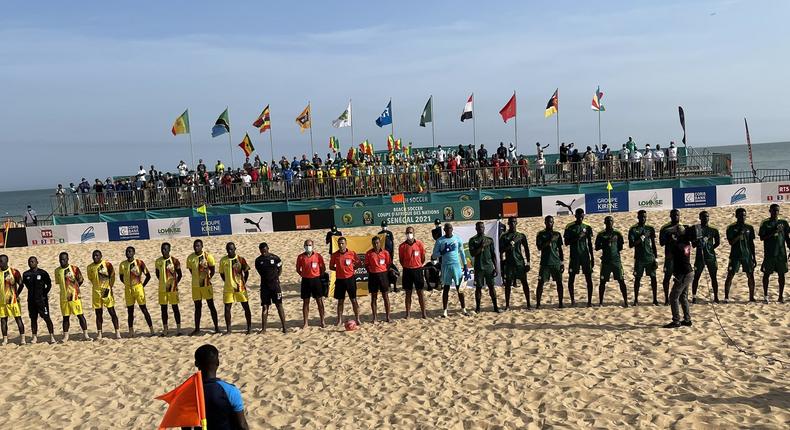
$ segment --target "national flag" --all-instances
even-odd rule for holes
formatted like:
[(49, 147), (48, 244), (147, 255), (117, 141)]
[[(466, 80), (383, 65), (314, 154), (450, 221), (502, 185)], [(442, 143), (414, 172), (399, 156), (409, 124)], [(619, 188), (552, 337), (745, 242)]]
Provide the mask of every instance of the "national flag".
[(197, 213), (205, 215), (207, 214), (207, 208), (205, 204), (197, 208), (196, 211)]
[(335, 136), (331, 136), (329, 140), (329, 148), (335, 153), (339, 151), (340, 147), (339, 138), (338, 140)]
[(252, 143), (248, 134), (249, 133), (245, 133), (245, 136), (241, 143), (238, 146), (242, 149), (245, 154), (246, 157), (249, 157), (250, 155), (255, 149)]
[(401, 139), (399, 138), (395, 140), (395, 149), (396, 151), (400, 151), (402, 148)]
[(468, 119), (472, 119), (473, 117), (473, 92), (466, 103), (460, 119), (461, 121), (462, 122)]
[(354, 160), (356, 158), (356, 154), (357, 152), (356, 148), (352, 147), (353, 148), (350, 148), (347, 154), (347, 159), (349, 162)]
[(422, 127), (425, 127), (427, 123), (432, 123), (432, 96), (430, 96), (428, 101), (427, 101), (420, 118), (420, 123), (418, 124)]
[(226, 133), (230, 133), (230, 127), (228, 109), (226, 108), (216, 121), (212, 129), (212, 137), (217, 137), (221, 135)]
[(396, 194), (391, 196), (391, 202), (394, 204), (401, 204), (405, 203), (405, 195), (402, 193), (398, 194)]
[(366, 140), (362, 142), (359, 146), (360, 150), (363, 154), (372, 155), (373, 155), (373, 147), (371, 143), (366, 139)]
[(388, 152), (393, 153), (391, 152), (395, 151), (395, 140), (393, 135), (388, 135), (387, 140), (387, 144)]
[(557, 88), (548, 102), (544, 114), (545, 118), (548, 118), (557, 113), (558, 113), (558, 90)]
[(197, 372), (178, 387), (171, 391), (155, 398), (165, 401), (168, 405), (167, 410), (158, 428), (160, 429), (198, 426), (205, 430), (207, 426), (205, 403), (201, 371)]
[(259, 116), (253, 124), (254, 127), (259, 128), (259, 132), (262, 133), (270, 129), (270, 114), (269, 105), (267, 105)]
[(600, 91), (600, 87), (597, 87), (592, 100), (591, 109), (595, 111), (605, 111), (605, 109), (601, 102), (602, 99), (604, 94)]
[(754, 167), (752, 150), (752, 146), (748, 125), (746, 118), (744, 118), (744, 121), (746, 133), (747, 146), (749, 159), (750, 164), (753, 175), (756, 175), (756, 171)]
[(306, 130), (311, 128), (311, 107), (309, 102), (305, 109), (296, 117), (295, 121), (300, 128), (300, 132), (302, 133)]
[(679, 116), (680, 123), (683, 131), (682, 143), (686, 146), (686, 135), (685, 116), (684, 111), (682, 107), (683, 106), (678, 106)]
[(405, 155), (408, 157), (411, 156), (412, 143), (410, 142), (403, 150)]
[(375, 122), (377, 126), (382, 127), (386, 125), (392, 124), (392, 114), (391, 99), (385, 109), (380, 116)]
[(332, 126), (336, 128), (348, 127), (352, 126), (352, 117), (351, 110), (352, 108), (350, 101), (347, 108), (336, 120), (332, 121)]
[(187, 108), (175, 121), (172, 127), (171, 131), (174, 136), (180, 134), (190, 134), (189, 116)]
[(505, 123), (511, 118), (516, 117), (516, 96), (515, 91), (513, 95), (503, 108), (499, 112), (502, 118)]

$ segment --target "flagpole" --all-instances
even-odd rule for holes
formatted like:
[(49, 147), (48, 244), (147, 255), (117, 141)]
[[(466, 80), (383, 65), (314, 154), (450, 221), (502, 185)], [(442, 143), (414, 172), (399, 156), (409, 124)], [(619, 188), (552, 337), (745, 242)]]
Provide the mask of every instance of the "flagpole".
[[(274, 162), (273, 147), (273, 139), (271, 123), (271, 116), (269, 112), (269, 130), (268, 130), (270, 134), (270, 148), (272, 160), (272, 162)], [(272, 167), (271, 165), (270, 168)]]
[(229, 111), (229, 107), (226, 106), (226, 111), (228, 111), (228, 124), (229, 148), (231, 159), (231, 166), (232, 170), (235, 170), (235, 166), (233, 154), (233, 147), (231, 133), (230, 128)]
[(435, 121), (433, 113), (433, 103), (432, 94), (430, 97), (431, 111), (431, 115), (432, 135), (432, 148), (436, 149), (435, 148), (435, 132), (434, 121)]
[(194, 161), (194, 154), (192, 140), (192, 138), (191, 129), (189, 134), (188, 132), (189, 138), (189, 142), (191, 158), (192, 167), (194, 170), (194, 172), (198, 172), (197, 171)]
[(312, 160), (312, 154), (314, 154), (313, 136), (312, 127), (312, 116), (311, 103), (312, 102), (308, 101), (308, 107), (310, 126), (310, 138), (311, 156), (310, 160)]
[(600, 103), (599, 101), (598, 116), (598, 133), (599, 147), (602, 143), (601, 132), (601, 116)]
[(473, 129), (473, 147), (477, 148), (476, 147), (476, 116), (474, 112), (475, 108), (474, 109), (475, 104), (474, 101), (474, 93), (472, 93), (472, 109)]
[(393, 110), (391, 104), (391, 98), (389, 104), (390, 105), (390, 109), (391, 127), (391, 133), (393, 140), (393, 146), (394, 144), (394, 139), (395, 141), (394, 132), (394, 119)]
[(559, 111), (557, 108), (556, 117), (556, 132), (557, 140), (558, 150), (559, 152), (560, 144), (560, 140), (559, 121)]
[(514, 154), (514, 156), (518, 154), (518, 144), (517, 123), (517, 105), (516, 96), (516, 92), (514, 89), (514, 94), (513, 96), (516, 106), (514, 106), (514, 131), (515, 145), (516, 151)]
[[(352, 99), (349, 99), (349, 120), (351, 131), (351, 142), (352, 148), (355, 143), (354, 137), (353, 120), (353, 112)], [(341, 152), (339, 147), (337, 152)]]

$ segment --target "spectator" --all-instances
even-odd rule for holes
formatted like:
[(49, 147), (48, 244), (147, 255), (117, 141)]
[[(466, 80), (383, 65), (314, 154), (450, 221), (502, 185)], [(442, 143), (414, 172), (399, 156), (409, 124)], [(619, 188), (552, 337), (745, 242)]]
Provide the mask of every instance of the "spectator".
[(25, 226), (34, 226), (38, 225), (37, 215), (35, 211), (35, 210), (32, 209), (31, 205), (28, 205), (26, 211), (24, 215), (24, 220)]
[(224, 164), (219, 160), (217, 160), (217, 162), (215, 166), (215, 175), (219, 177), (220, 177), (224, 174), (225, 170), (226, 169)]
[(505, 147), (503, 142), (500, 142), (500, 146), (497, 149), (497, 155), (499, 159), (503, 159), (507, 158), (508, 152), (507, 148)]
[(546, 184), (545, 169), (546, 161), (542, 152), (539, 153), (536, 161), (537, 165), (537, 172), (536, 183), (541, 183), (544, 185)]
[(670, 177), (677, 177), (677, 170), (678, 152), (676, 147), (674, 141), (671, 141), (667, 152), (667, 156), (669, 173)]
[(138, 181), (145, 182), (146, 180), (146, 176), (147, 172), (146, 171), (142, 165), (139, 166), (139, 171), (138, 171), (136, 176)]
[(645, 179), (649, 180), (653, 179), (653, 168), (654, 156), (649, 144), (646, 144), (645, 151), (644, 150), (643, 160), (645, 175)]
[(631, 167), (632, 175), (635, 179), (639, 177), (642, 170), (641, 167), (641, 162), (643, 155), (639, 150), (633, 150), (631, 153)]
[(485, 149), (483, 144), (481, 144), (479, 149), (477, 151), (477, 159), (480, 160), (487, 160), (488, 158), (488, 151)]
[(657, 143), (654, 153), (654, 161), (655, 165), (656, 173), (659, 178), (663, 177), (664, 165), (664, 159), (665, 155), (663, 150), (661, 148)]
[(621, 177), (625, 179), (629, 179), (630, 152), (626, 144), (624, 144), (619, 154), (620, 164), (620, 169)]

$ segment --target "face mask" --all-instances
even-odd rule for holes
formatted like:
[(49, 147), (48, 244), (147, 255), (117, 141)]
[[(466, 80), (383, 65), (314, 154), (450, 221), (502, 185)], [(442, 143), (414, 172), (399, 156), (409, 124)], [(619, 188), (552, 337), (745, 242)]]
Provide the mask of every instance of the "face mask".
[(408, 233), (406, 234), (407, 240), (412, 240), (414, 237), (415, 236), (411, 233)]
[(304, 247), (305, 251), (305, 252), (310, 253), (312, 252), (313, 247), (309, 245)]
[(383, 232), (384, 231), (387, 231), (387, 227), (385, 226), (386, 227), (382, 227)]

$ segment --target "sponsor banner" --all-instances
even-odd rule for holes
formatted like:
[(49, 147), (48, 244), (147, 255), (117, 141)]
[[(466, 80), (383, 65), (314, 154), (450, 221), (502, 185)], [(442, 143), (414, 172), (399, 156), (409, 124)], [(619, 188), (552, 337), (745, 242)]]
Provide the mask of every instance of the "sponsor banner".
[(586, 213), (591, 214), (599, 214), (613, 212), (627, 212), (629, 209), (629, 196), (627, 191), (614, 191), (610, 193), (591, 193), (585, 195)]
[(150, 238), (147, 220), (130, 220), (128, 221), (116, 221), (107, 223), (107, 227), (110, 241), (141, 240), (146, 240)]
[(6, 248), (17, 247), (24, 247), (28, 245), (27, 238), (26, 229), (23, 227), (11, 227), (7, 232), (5, 228), (0, 229), (0, 247)]
[(191, 236), (190, 222), (188, 217), (177, 217), (179, 218), (149, 219), (148, 222), (149, 234), (152, 239), (158, 239), (162, 238), (166, 239), (180, 237), (187, 237)]
[(480, 219), (496, 219), (500, 217), (507, 218), (511, 216), (520, 217), (538, 217), (542, 215), (541, 204), (541, 197), (525, 197), (519, 198), (503, 200), (482, 200), (479, 202), (480, 206)]
[(572, 215), (576, 209), (580, 208), (585, 209), (586, 205), (585, 194), (566, 194), (564, 195), (541, 196), (542, 215), (545, 216)]
[(66, 226), (67, 230), (68, 243), (86, 243), (109, 242), (109, 236), (107, 223), (90, 223), (70, 224)]
[[(365, 265), (365, 255), (372, 247), (372, 238), (377, 235), (367, 235), (363, 236), (342, 236), (346, 238), (347, 242), (347, 248), (355, 252), (362, 264), (361, 267), (355, 269), (354, 276), (357, 288), (357, 296), (365, 296), (369, 295), (368, 285), (369, 279), (369, 275)], [(331, 255), (324, 259), (330, 278), (329, 292), (328, 297), (334, 297), (334, 292), (336, 277), (336, 271), (329, 271), (329, 267)], [(332, 249), (339, 249), (337, 241), (341, 236), (334, 236), (332, 238)], [(385, 234), (378, 235), (383, 244), (385, 238)]]
[[(462, 241), (464, 245), (464, 250), (471, 277), (466, 283), (466, 288), (474, 288), (474, 269), (473, 258), (470, 253), (469, 248), (469, 240), (477, 234), (475, 228), (474, 224), (456, 225), (453, 230), (453, 235), (457, 235)], [(484, 222), (484, 226), (485, 235), (493, 239), (494, 243), (495, 254), (499, 256), (499, 233), (498, 222), (494, 220)], [(497, 276), (495, 279), (495, 285), (502, 285), (500, 262), (498, 258), (494, 258), (494, 262), (497, 272)], [(430, 250), (425, 251), (432, 252), (431, 247)]]
[(64, 225), (56, 225), (52, 226), (44, 226), (26, 227), (27, 244), (30, 246), (60, 244), (68, 243), (67, 227)]
[(628, 194), (628, 210), (633, 211), (645, 210), (649, 211), (654, 210), (667, 210), (672, 209), (673, 203), (672, 188), (664, 188), (662, 189), (653, 189), (629, 191)]
[(716, 186), (706, 186), (703, 187), (677, 188), (673, 189), (673, 207), (676, 209), (707, 207), (716, 206)]
[(258, 233), (268, 233), (273, 232), (273, 221), (271, 212), (264, 212), (260, 213), (230, 214), (231, 228), (233, 234)]
[(765, 203), (779, 203), (790, 202), (790, 182), (770, 182), (761, 184), (761, 200)]
[(230, 215), (211, 215), (207, 217), (191, 217), (189, 220), (190, 232), (193, 237), (223, 235), (230, 235), (232, 232), (231, 228)]
[(377, 226), (384, 221), (391, 225), (400, 224), (415, 224), (430, 223), (437, 219), (443, 222), (465, 221), (479, 219), (480, 213), (479, 201), (463, 202), (430, 203), (411, 205), (390, 205), (372, 206), (361, 208), (355, 208), (335, 209), (334, 214), (336, 225), (346, 227), (369, 226)]
[(719, 185), (716, 188), (716, 198), (717, 206), (743, 205), (750, 204), (757, 204), (762, 202), (762, 186), (758, 183), (752, 184), (741, 184)]

